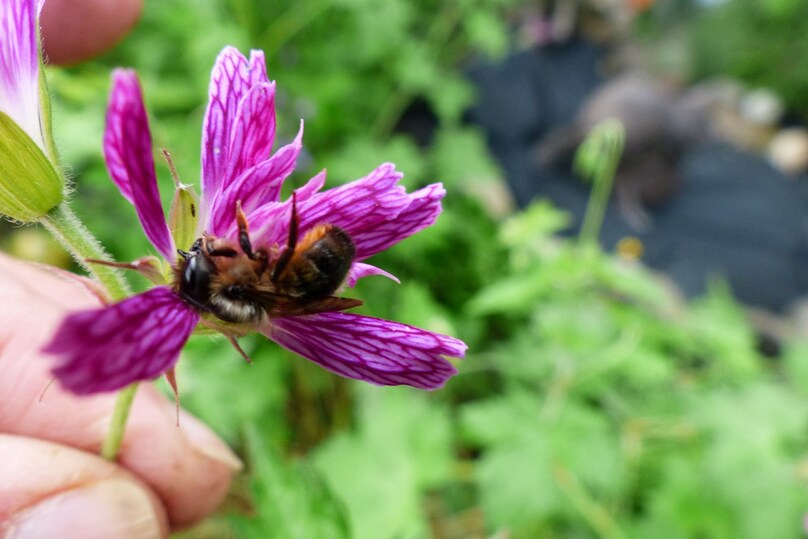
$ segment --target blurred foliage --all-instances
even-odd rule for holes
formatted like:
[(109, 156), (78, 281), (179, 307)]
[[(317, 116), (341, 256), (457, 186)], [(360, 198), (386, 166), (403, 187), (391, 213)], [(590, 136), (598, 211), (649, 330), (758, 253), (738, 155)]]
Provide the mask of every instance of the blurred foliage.
[[(557, 239), (567, 217), (542, 201), (500, 223), (487, 211), (499, 180), (480, 133), (460, 121), (474, 94), (460, 72), (469, 57), (505, 53), (510, 39), (505, 22), (510, 0), (342, 0), (328, 3), (311, 0), (173, 0), (147, 3), (142, 22), (123, 44), (96, 62), (49, 72), (61, 153), (75, 175), (74, 208), (118, 259), (131, 260), (150, 251), (131, 208), (108, 181), (99, 152), (110, 69), (119, 65), (135, 67), (142, 78), (157, 148), (169, 148), (185, 183), (199, 177), (200, 132), (210, 68), (223, 45), (265, 49), (271, 77), (278, 81), (279, 137), (291, 139), (303, 117), (307, 155), (292, 183), (297, 185), (327, 166), (330, 186), (362, 176), (384, 161), (396, 162), (411, 189), (435, 180), (446, 183), (445, 212), (434, 227), (377, 256), (372, 262), (401, 278), (401, 286), (379, 276), (361, 281), (355, 293), (366, 301), (363, 312), (457, 335), (471, 346), (457, 376), (438, 392), (373, 387), (340, 379), (263, 339), (248, 336), (241, 343), (255, 363), (248, 367), (224, 340), (196, 336), (177, 367), (182, 403), (234, 445), (247, 464), (221, 511), (181, 537), (467, 538), (509, 533), (511, 537), (786, 538), (803, 536), (801, 519), (808, 506), (808, 346), (795, 344), (776, 360), (763, 358), (740, 308), (719, 283), (701, 300), (688, 304), (660, 279), (634, 262), (602, 253), (594, 244)], [(799, 69), (800, 54), (774, 55), (805, 21), (803, 3), (779, 1), (780, 11), (762, 7), (766, 2), (738, 1), (719, 8), (733, 14), (762, 10), (750, 45), (724, 29), (702, 38), (721, 42), (723, 68), (774, 82), (777, 68), (792, 92), (807, 69)], [(758, 54), (756, 69), (737, 64), (733, 57), (751, 49), (751, 63)], [(166, 201), (172, 184), (166, 166), (157, 166)], [(781, 57), (794, 67), (782, 71)]]
[(691, 30), (694, 75), (698, 78), (722, 76), (729, 76), (741, 81), (751, 88), (765, 87), (772, 90), (783, 99), (788, 108), (798, 114), (804, 122), (808, 119), (808, 95), (805, 90), (808, 86), (808, 58), (799, 52), (808, 47), (808, 3), (802, 0), (730, 0), (705, 10), (692, 22)]

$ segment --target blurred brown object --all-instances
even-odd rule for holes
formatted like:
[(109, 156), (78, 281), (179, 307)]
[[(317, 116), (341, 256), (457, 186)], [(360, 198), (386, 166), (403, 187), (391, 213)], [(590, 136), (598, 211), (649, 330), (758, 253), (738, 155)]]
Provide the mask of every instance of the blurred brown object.
[(47, 63), (63, 65), (75, 64), (98, 56), (115, 45), (132, 29), (139, 18), (142, 10), (143, 0), (46, 0), (41, 15), (41, 27)]
[(629, 224), (640, 231), (651, 224), (646, 209), (662, 205), (678, 192), (681, 182), (676, 171), (676, 163), (686, 147), (706, 140), (711, 135), (713, 127), (713, 110), (726, 99), (723, 87), (710, 84), (698, 85), (683, 91), (675, 86), (661, 82), (642, 73), (628, 73), (608, 81), (595, 90), (583, 105), (572, 123), (554, 130), (540, 141), (536, 149), (539, 162), (543, 165), (557, 164), (569, 158), (593, 127), (604, 120), (613, 119), (619, 121), (625, 129), (625, 144), (623, 156), (615, 176), (614, 189), (622, 215)]

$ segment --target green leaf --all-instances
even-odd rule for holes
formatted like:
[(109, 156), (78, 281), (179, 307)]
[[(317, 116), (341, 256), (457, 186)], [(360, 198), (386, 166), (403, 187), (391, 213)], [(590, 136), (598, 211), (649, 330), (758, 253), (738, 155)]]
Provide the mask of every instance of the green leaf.
[(300, 461), (286, 461), (263, 438), (255, 425), (248, 425), (245, 431), (245, 438), (251, 475), (250, 487), (255, 508), (253, 517), (235, 516), (231, 517), (240, 537), (253, 538), (281, 537), (285, 539), (304, 539), (323, 537), (338, 539), (352, 537), (342, 507), (333, 494), (312, 467)]
[(464, 20), (465, 30), (471, 43), (486, 53), (491, 56), (501, 56), (507, 51), (508, 41), (507, 29), (501, 22), (495, 13), (489, 13), (478, 9), (467, 14)]
[(278, 442), (288, 439), (289, 424), (283, 420), (285, 403), (288, 396), (288, 375), (290, 363), (278, 346), (262, 338), (248, 337), (240, 339), (240, 344), (252, 359), (254, 364), (247, 364), (223, 337), (194, 336), (185, 347), (182, 358), (177, 365), (177, 377), (182, 405), (187, 408), (231, 444), (235, 443), (244, 428), (245, 418), (250, 418), (260, 424), (263, 434)]
[(335, 492), (339, 493), (347, 507), (354, 537), (379, 539), (426, 535), (427, 524), (421, 505), (422, 490), (443, 483), (450, 475), (452, 460), (449, 414), (425, 395), (408, 388), (377, 388), (364, 385), (360, 387), (360, 413), (357, 432), (339, 435), (329, 440), (316, 452), (315, 463)]
[(488, 154), (483, 134), (478, 130), (469, 128), (441, 130), (438, 134), (430, 157), (434, 163), (436, 178), (449, 188), (468, 189), (469, 184), (476, 184), (494, 181), (501, 181), (497, 167)]
[(548, 199), (542, 199), (532, 203), (527, 208), (504, 223), (501, 229), (502, 240), (510, 247), (516, 247), (562, 230), (570, 225), (570, 217), (568, 213), (555, 207)]
[(541, 294), (550, 284), (541, 271), (536, 271), (527, 274), (505, 277), (483, 288), (471, 300), (468, 305), (468, 312), (474, 315), (481, 315), (499, 313), (525, 314), (531, 312), (535, 306), (537, 300)]

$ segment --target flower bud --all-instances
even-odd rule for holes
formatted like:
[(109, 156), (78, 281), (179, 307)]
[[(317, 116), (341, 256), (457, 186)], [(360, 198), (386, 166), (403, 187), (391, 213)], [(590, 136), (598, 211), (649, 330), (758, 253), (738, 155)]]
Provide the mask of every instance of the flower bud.
[(177, 247), (183, 249), (188, 249), (197, 238), (196, 228), (197, 228), (198, 217), (199, 199), (192, 188), (188, 185), (178, 184), (176, 188), (169, 212), (168, 222), (170, 231)]
[(40, 148), (19, 125), (6, 114), (0, 110), (0, 214), (21, 222), (33, 222), (44, 216), (64, 199), (64, 186), (62, 178)]

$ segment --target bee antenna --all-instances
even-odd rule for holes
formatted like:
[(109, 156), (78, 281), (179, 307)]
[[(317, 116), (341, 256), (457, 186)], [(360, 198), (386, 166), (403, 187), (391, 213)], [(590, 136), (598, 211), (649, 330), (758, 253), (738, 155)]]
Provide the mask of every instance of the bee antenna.
[(182, 258), (187, 260), (189, 256), (189, 253), (181, 249), (177, 249), (178, 254), (182, 257)]

